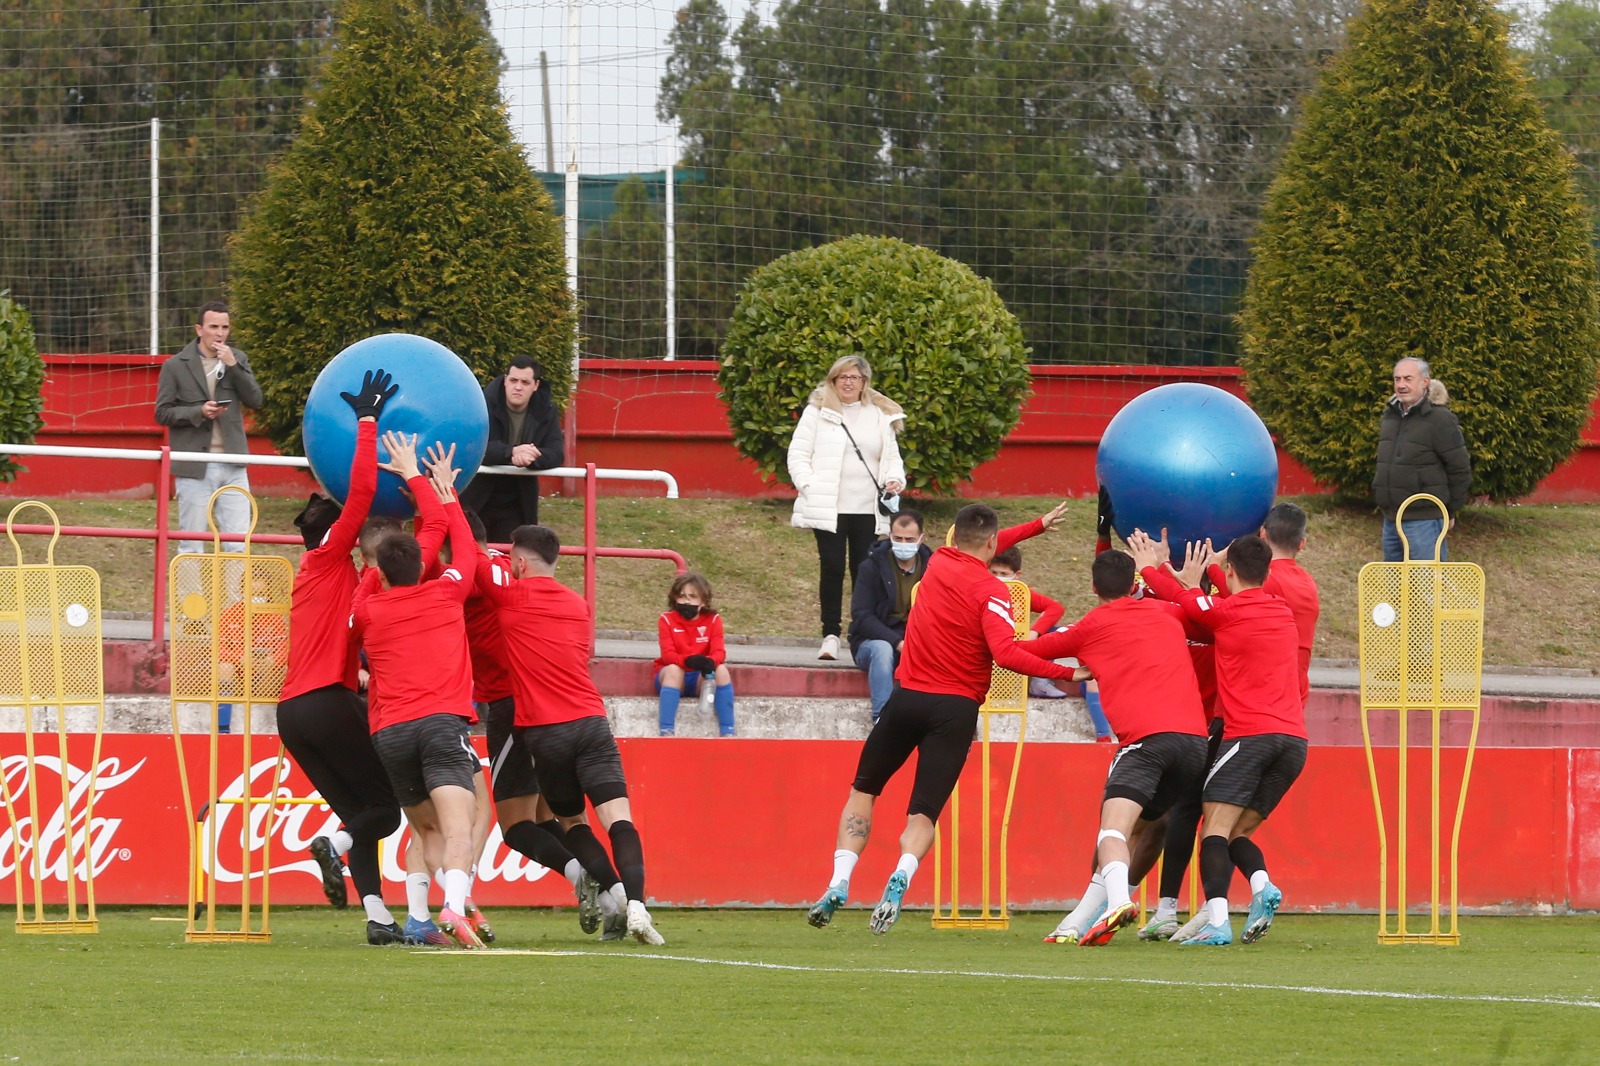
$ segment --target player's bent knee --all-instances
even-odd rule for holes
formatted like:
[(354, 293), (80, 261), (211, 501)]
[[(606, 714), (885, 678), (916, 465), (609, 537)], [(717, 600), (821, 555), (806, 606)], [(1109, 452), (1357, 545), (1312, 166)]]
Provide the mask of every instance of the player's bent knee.
[(1126, 835), (1120, 831), (1113, 829), (1101, 829), (1098, 833), (1096, 843), (1098, 845), (1108, 839), (1114, 839), (1126, 843), (1127, 839)]

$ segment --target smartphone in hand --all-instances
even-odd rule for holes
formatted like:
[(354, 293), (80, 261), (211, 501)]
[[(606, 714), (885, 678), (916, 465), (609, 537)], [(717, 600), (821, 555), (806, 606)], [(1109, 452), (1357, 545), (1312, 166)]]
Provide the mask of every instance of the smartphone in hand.
[(222, 399), (213, 401), (218, 407), (227, 408), (234, 402), (230, 399)]

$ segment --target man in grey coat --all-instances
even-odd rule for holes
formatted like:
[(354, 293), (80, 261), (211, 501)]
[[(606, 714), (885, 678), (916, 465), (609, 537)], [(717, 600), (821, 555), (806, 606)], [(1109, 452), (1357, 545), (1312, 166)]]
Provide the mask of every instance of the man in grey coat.
[[(1471, 462), (1459, 423), (1447, 406), (1449, 396), (1441, 383), (1432, 379), (1429, 365), (1419, 358), (1404, 358), (1395, 364), (1393, 375), (1394, 396), (1385, 407), (1380, 422), (1376, 469), (1373, 484), (1374, 498), (1383, 515), (1382, 545), (1385, 562), (1402, 560), (1401, 532), (1409, 544), (1411, 560), (1433, 560), (1435, 545), (1440, 544), (1439, 561), (1448, 560), (1448, 550), (1439, 537), (1453, 527), (1458, 512), (1467, 503), (1471, 479)], [(1430, 493), (1445, 504), (1445, 513), (1428, 501), (1412, 505), (1405, 512), (1403, 531), (1396, 528), (1396, 511), (1405, 500), (1416, 493)]]
[[(230, 320), (227, 304), (212, 300), (198, 309), (195, 339), (161, 366), (154, 414), (157, 423), (167, 427), (173, 451), (243, 454), (248, 451), (242, 408), (259, 408), (263, 396), (244, 352), (229, 346)], [(176, 487), (180, 528), (189, 531), (208, 530), (208, 503), (217, 489), (231, 484), (249, 490), (247, 467), (231, 463), (190, 461), (171, 463)], [(239, 493), (228, 493), (218, 499), (214, 513), (221, 532), (244, 533), (249, 529), (249, 504)], [(185, 540), (179, 543), (179, 552), (202, 552), (210, 549), (207, 543)], [(230, 550), (239, 550), (239, 543), (224, 545)]]

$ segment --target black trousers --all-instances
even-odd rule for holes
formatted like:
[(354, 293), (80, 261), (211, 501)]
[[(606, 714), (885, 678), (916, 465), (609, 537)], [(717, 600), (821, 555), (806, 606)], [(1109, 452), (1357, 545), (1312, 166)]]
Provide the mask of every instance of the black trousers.
[(819, 596), (823, 637), (842, 635), (843, 584), (846, 573), (856, 574), (876, 539), (876, 514), (838, 514), (836, 531), (814, 530), (820, 563)]
[[(497, 544), (508, 543), (514, 530), (523, 524), (538, 524), (538, 496), (534, 495), (526, 499), (519, 493), (517, 484), (500, 486), (496, 485), (489, 495), (477, 509), (486, 529), (489, 542)], [(490, 479), (496, 481), (514, 481), (509, 476)]]

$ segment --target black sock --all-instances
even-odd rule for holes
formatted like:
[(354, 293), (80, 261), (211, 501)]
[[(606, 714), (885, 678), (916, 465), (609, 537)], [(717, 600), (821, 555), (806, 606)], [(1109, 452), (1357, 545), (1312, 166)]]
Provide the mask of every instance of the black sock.
[(1232, 861), (1247, 879), (1255, 873), (1266, 869), (1264, 856), (1260, 848), (1247, 838), (1241, 837), (1230, 842), (1229, 851)]
[(536, 822), (537, 826), (542, 829), (564, 847), (568, 847), (566, 840), (566, 832), (558, 819), (552, 818), (546, 821)]
[(1202, 839), (1200, 858), (1202, 882), (1207, 900), (1226, 897), (1235, 867), (1229, 852), (1227, 839), (1220, 835), (1210, 835)]
[(543, 866), (564, 876), (567, 864), (574, 858), (571, 852), (539, 825), (530, 820), (524, 820), (509, 827), (503, 833), (503, 839), (508, 846)]
[(612, 823), (608, 831), (617, 868), (628, 899), (643, 902), (645, 898), (645, 888), (644, 859), (640, 837), (632, 821), (623, 820)]
[(366, 841), (356, 840), (344, 858), (359, 897), (363, 899), (371, 894), (382, 898), (382, 881), (380, 869), (378, 845), (377, 841)]
[(608, 889), (621, 881), (608, 855), (589, 825), (585, 823), (577, 823), (566, 831), (567, 848), (583, 867), (600, 885), (602, 889)]
[(1160, 882), (1160, 896), (1164, 898), (1179, 898), (1194, 849), (1196, 833), (1201, 817), (1201, 804), (1185, 802), (1174, 806), (1168, 814)]

